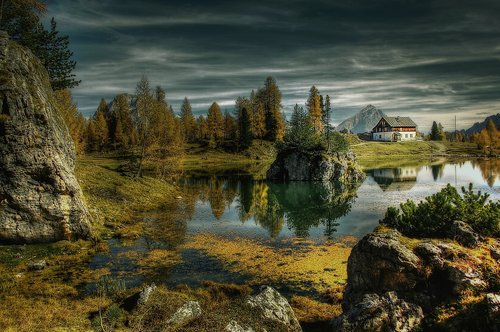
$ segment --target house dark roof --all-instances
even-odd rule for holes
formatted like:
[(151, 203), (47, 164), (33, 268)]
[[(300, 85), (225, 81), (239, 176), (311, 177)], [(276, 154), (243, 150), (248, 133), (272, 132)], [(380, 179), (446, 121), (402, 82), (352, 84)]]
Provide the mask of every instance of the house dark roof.
[(417, 127), (416, 123), (409, 117), (395, 117), (383, 116), (382, 118), (392, 127)]

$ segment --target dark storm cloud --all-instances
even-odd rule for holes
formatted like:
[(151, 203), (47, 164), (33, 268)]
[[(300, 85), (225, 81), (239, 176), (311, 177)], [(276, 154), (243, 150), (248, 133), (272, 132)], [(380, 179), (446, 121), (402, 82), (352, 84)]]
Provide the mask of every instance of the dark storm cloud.
[(83, 83), (73, 91), (75, 98), (85, 115), (92, 114), (102, 96), (108, 100), (118, 93), (134, 91), (135, 84), (144, 73), (152, 83), (166, 87), (169, 100), (177, 110), (183, 97), (188, 95), (197, 113), (204, 113), (213, 100), (231, 111), (237, 95), (245, 95), (262, 84), (266, 76), (275, 76), (282, 91), (285, 111), (289, 111), (295, 103), (304, 103), (311, 85), (315, 84), (321, 92), (332, 96), (335, 109), (334, 123), (339, 122), (370, 103), (390, 114), (412, 116), (424, 131), (434, 119), (451, 128), (455, 114), (461, 127), (467, 127), (485, 114), (496, 114), (500, 108), (500, 1), (414, 0), (344, 0), (288, 1), (282, 0), (258, 1), (93, 1), (49, 1), (49, 15), (55, 16), (62, 32), (69, 35), (78, 65), (77, 74)]

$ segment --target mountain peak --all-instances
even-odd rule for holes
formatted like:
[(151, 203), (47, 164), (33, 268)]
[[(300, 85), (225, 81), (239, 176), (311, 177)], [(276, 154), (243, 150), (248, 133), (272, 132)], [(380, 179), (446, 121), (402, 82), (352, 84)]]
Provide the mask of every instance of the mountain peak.
[(382, 111), (371, 104), (369, 104), (360, 111), (354, 115), (340, 123), (335, 130), (340, 131), (346, 129), (355, 133), (359, 133), (370, 132), (375, 126), (381, 118), (385, 115)]

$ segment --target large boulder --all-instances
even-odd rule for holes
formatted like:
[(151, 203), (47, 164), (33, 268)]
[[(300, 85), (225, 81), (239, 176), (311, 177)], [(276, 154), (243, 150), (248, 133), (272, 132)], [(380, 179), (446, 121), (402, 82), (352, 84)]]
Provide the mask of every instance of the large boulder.
[(348, 260), (347, 270), (348, 274), (348, 285), (344, 297), (345, 301), (343, 303), (347, 310), (351, 304), (356, 303), (366, 293), (396, 291), (411, 291), (420, 280), (422, 280), (422, 275), (419, 268), (419, 257), (415, 254), (401, 242), (401, 234), (394, 230), (382, 233), (371, 233), (366, 236), (355, 245)]
[(296, 151), (280, 151), (276, 159), (271, 166), (267, 173), (267, 178), (271, 180), (286, 181), (336, 181), (342, 183), (351, 183), (356, 182), (364, 178), (364, 174), (357, 165), (355, 156), (352, 152), (346, 153), (337, 153), (330, 155), (322, 153), (308, 153)]
[(462, 221), (457, 220), (452, 223), (448, 232), (448, 237), (455, 240), (461, 244), (467, 247), (476, 247), (479, 243), (480, 238), (478, 234), (466, 223)]
[[(445, 306), (450, 303), (458, 303), (463, 300), (470, 301), (470, 294), (483, 294), (492, 289), (496, 289), (500, 283), (500, 268), (489, 256), (490, 248), (484, 244), (472, 249), (449, 240), (413, 239), (405, 237), (395, 230), (380, 228), (367, 235), (354, 247), (348, 260), (347, 273), (347, 286), (345, 290), (342, 305), (345, 314), (333, 322), (336, 331), (410, 331), (415, 329), (423, 319), (427, 319), (426, 326), (436, 317), (436, 308)], [(468, 309), (464, 307), (462, 312), (441, 327), (445, 330), (452, 330), (466, 321), (471, 314), (464, 314)], [(490, 308), (495, 308), (496, 298), (490, 294)], [(494, 326), (490, 319), (485, 326)]]
[(38, 59), (28, 50), (9, 40), (8, 35), (4, 32), (0, 32), (0, 222), (0, 241), (15, 243), (47, 242), (67, 239), (86, 238), (90, 236), (89, 215), (83, 199), (82, 192), (74, 174), (75, 162), (75, 148), (66, 125), (56, 109), (54, 98), (47, 72)]
[(417, 305), (405, 301), (398, 298), (394, 292), (389, 292), (383, 295), (371, 294), (364, 295), (363, 299), (348, 311), (336, 318), (332, 322), (332, 327), (333, 331), (342, 332), (360, 332), (405, 331), (411, 331), (418, 330), (424, 316), (422, 309)]

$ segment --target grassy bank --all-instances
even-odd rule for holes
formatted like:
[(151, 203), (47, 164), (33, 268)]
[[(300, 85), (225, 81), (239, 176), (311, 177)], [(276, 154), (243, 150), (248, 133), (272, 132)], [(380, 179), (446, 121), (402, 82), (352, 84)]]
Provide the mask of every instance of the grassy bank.
[(145, 177), (136, 179), (124, 176), (115, 170), (126, 161), (118, 159), (100, 156), (81, 156), (77, 164), (76, 174), (81, 186), (94, 222), (94, 228), (98, 235), (103, 234), (112, 235), (129, 224), (133, 224), (136, 220), (138, 213), (153, 210), (174, 200), (178, 193), (175, 187), (170, 183), (158, 180), (152, 177)]
[(375, 142), (367, 141), (352, 144), (352, 150), (357, 154), (358, 161), (363, 168), (409, 166), (413, 166), (439, 162), (447, 159), (484, 157), (483, 152), (477, 149), (477, 145), (472, 143), (460, 142), (441, 142), (423, 141), (401, 142)]

